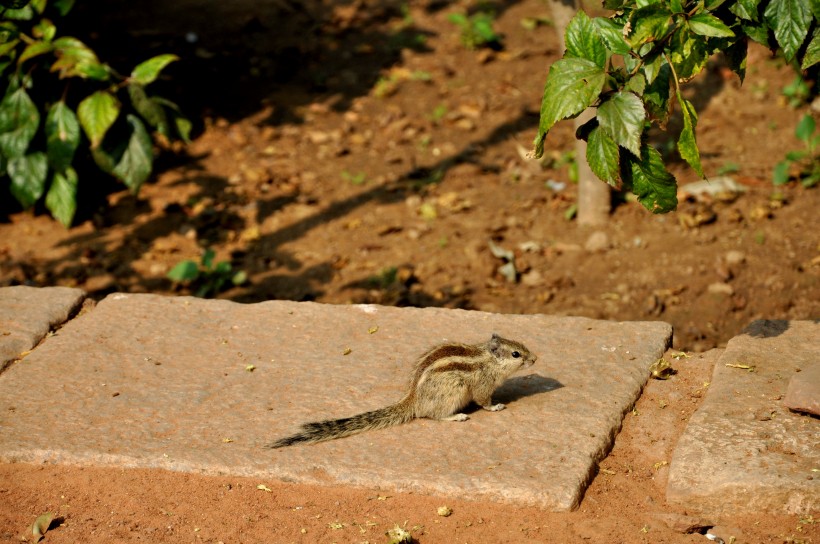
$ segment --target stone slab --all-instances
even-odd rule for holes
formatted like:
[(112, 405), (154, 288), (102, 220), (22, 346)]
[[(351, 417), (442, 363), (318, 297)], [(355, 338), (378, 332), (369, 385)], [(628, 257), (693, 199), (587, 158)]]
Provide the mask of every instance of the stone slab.
[(813, 365), (792, 376), (789, 383), (784, 400), (784, 405), (791, 410), (799, 412), (803, 412), (820, 417), (820, 358)]
[(79, 289), (64, 287), (37, 288), (25, 286), (0, 287), (0, 372), (23, 353), (37, 345), (53, 327), (65, 322), (83, 301), (85, 293)]
[[(601, 458), (607, 454), (623, 419), (648, 379), (648, 366), (662, 355), (671, 338), (671, 326), (657, 322), (611, 322), (569, 317), (502, 315), (459, 310), (330, 305), (276, 301), (248, 305), (183, 297), (113, 294), (73, 321), (0, 377), (0, 460), (145, 467), (216, 474), (230, 474), (308, 483), (343, 484), (535, 505), (558, 511), (576, 507)], [(414, 421), (404, 425), (328, 442), (273, 450), (263, 447), (274, 439), (294, 432), (301, 423), (334, 417), (343, 417), (390, 404), (403, 396), (413, 361), (430, 346), (449, 341), (483, 343), (493, 332), (522, 341), (539, 357), (536, 363), (498, 388), (494, 400), (508, 404), (501, 412), (475, 411), (467, 422)]]
[(820, 363), (820, 321), (754, 321), (741, 335), (731, 339), (716, 366), (706, 398), (691, 419), (674, 452), (668, 480), (667, 499), (685, 506), (689, 510), (713, 514), (769, 512), (792, 514), (807, 514), (820, 509), (820, 430), (820, 419), (791, 412), (783, 401), (789, 381), (799, 371), (806, 371)]

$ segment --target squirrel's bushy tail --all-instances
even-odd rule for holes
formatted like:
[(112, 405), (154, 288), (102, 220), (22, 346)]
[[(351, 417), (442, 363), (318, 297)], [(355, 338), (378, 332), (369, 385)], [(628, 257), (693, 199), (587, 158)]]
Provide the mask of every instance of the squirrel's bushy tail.
[(406, 399), (398, 403), (384, 408), (367, 412), (346, 418), (309, 423), (302, 425), (302, 431), (294, 435), (282, 438), (269, 445), (270, 448), (279, 448), (299, 443), (313, 443), (340, 438), (365, 431), (380, 429), (405, 423), (415, 418)]

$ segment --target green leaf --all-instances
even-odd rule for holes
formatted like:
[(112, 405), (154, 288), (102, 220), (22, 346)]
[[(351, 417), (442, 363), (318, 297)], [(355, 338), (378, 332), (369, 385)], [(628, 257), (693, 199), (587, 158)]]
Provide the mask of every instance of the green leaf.
[(192, 129), (192, 122), (183, 116), (174, 114), (173, 117), (177, 132), (182, 140), (185, 144), (190, 144), (190, 133)]
[(690, 28), (695, 34), (712, 37), (734, 37), (734, 32), (719, 19), (710, 13), (706, 12), (701, 12), (691, 17), (688, 22)]
[(23, 51), (18, 59), (18, 66), (30, 58), (47, 53), (53, 50), (53, 46), (50, 42), (36, 41), (28, 45)]
[(621, 91), (613, 95), (598, 107), (597, 117), (601, 127), (617, 144), (629, 150), (638, 157), (640, 153), (640, 139), (646, 114), (642, 100), (633, 93)]
[(631, 32), (626, 38), (634, 49), (645, 43), (657, 41), (663, 37), (667, 32), (671, 23), (671, 13), (662, 5), (657, 4), (641, 8), (634, 11), (630, 16)]
[(790, 177), (789, 174), (790, 162), (786, 161), (783, 161), (777, 164), (776, 164), (773, 170), (773, 185), (782, 185), (788, 182)]
[(134, 68), (131, 74), (131, 81), (143, 85), (147, 85), (156, 80), (160, 72), (169, 64), (174, 61), (179, 60), (179, 57), (173, 54), (163, 54), (151, 58), (141, 63)]
[(72, 8), (76, 0), (55, 0), (52, 4), (61, 16), (64, 16), (68, 14)]
[(622, 169), (622, 178), (625, 186), (631, 190), (637, 197), (639, 202), (648, 210), (653, 213), (664, 213), (674, 210), (677, 206), (677, 186), (675, 178), (666, 170), (660, 153), (651, 146), (644, 144), (641, 150), (641, 158), (637, 159), (633, 155), (624, 153), (622, 157), (622, 163), (626, 163)]
[(22, 21), (31, 21), (34, 17), (35, 13), (30, 5), (25, 5), (21, 8), (17, 9), (8, 9), (3, 12), (2, 15), (4, 19)]
[(764, 19), (773, 30), (778, 43), (783, 50), (785, 58), (789, 61), (793, 60), (798, 50), (806, 37), (813, 17), (808, 4), (805, 0), (771, 0), (764, 12)]
[(39, 23), (32, 28), (32, 34), (37, 38), (42, 39), (49, 42), (53, 39), (56, 32), (56, 27), (49, 19), (43, 18)]
[(629, 79), (624, 86), (624, 90), (633, 92), (639, 96), (643, 96), (643, 94), (646, 88), (646, 77), (641, 73), (639, 72), (629, 78)]
[(47, 142), (47, 154), (50, 164), (54, 170), (61, 172), (70, 166), (73, 160), (74, 154), (80, 142), (80, 129), (78, 120), (75, 114), (62, 100), (54, 104), (48, 112), (45, 124), (45, 131)]
[(741, 83), (744, 81), (746, 72), (748, 52), (748, 40), (744, 39), (739, 39), (723, 52), (729, 67), (739, 76)]
[(202, 265), (205, 269), (210, 270), (213, 268), (213, 261), (216, 255), (214, 249), (209, 248), (202, 254), (201, 261)]
[(623, 25), (622, 25), (611, 19), (600, 17), (595, 17), (593, 21), (603, 41), (608, 49), (615, 54), (622, 55), (628, 55), (631, 49), (630, 45), (626, 42), (623, 36)]
[(669, 114), (669, 104), (671, 76), (671, 70), (668, 64), (664, 64), (660, 69), (655, 79), (644, 91), (643, 98), (646, 110), (651, 117), (657, 120), (662, 127), (666, 124)]
[(52, 42), (57, 59), (52, 65), (51, 72), (60, 72), (60, 78), (75, 77), (88, 78), (101, 81), (109, 78), (108, 67), (100, 63), (95, 53), (78, 39), (71, 37), (62, 37)]
[(767, 47), (770, 47), (769, 38), (770, 29), (765, 23), (750, 21), (751, 22), (741, 21), (741, 28), (746, 35), (754, 41)]
[(750, 21), (758, 21), (758, 5), (761, 0), (738, 0), (730, 6), (728, 10), (740, 18)]
[(121, 106), (116, 97), (108, 91), (97, 91), (80, 102), (77, 111), (80, 123), (84, 130), (91, 144), (92, 149), (98, 147), (102, 141), (106, 133), (116, 120), (119, 114)]
[(683, 120), (683, 128), (678, 139), (677, 146), (680, 155), (698, 174), (701, 178), (705, 177), (702, 167), (695, 136), (695, 128), (697, 124), (697, 114), (692, 104), (681, 96), (679, 91), (676, 96), (681, 107), (681, 111)]
[(72, 168), (68, 166), (64, 171), (55, 173), (48, 191), (46, 195), (45, 204), (47, 208), (51, 213), (64, 227), (69, 228), (73, 220), (76, 210), (76, 199), (78, 180), (77, 172)]
[(10, 39), (4, 43), (0, 43), (0, 57), (8, 55), (12, 58), (14, 57), (14, 50), (21, 40), (17, 39)]
[(806, 49), (801, 65), (801, 70), (807, 70), (807, 69), (820, 61), (820, 28), (815, 28), (812, 38)]
[(710, 57), (711, 53), (704, 38), (682, 29), (678, 31), (670, 42), (670, 49), (668, 56), (674, 67), (680, 82), (688, 81), (700, 73)]
[(810, 114), (806, 114), (798, 123), (795, 130), (795, 134), (798, 139), (807, 145), (808, 145), (816, 127), (815, 121)]
[(535, 156), (540, 157), (543, 153), (543, 141), (551, 127), (559, 120), (576, 116), (590, 106), (599, 95), (606, 80), (606, 72), (593, 62), (586, 59), (569, 58), (559, 60), (553, 63), (550, 68), (541, 106), (539, 132), (535, 142)]
[(162, 134), (170, 138), (170, 126), (165, 111), (158, 101), (148, 96), (144, 89), (143, 85), (133, 83), (128, 85), (128, 90), (131, 101), (134, 108), (148, 123), (152, 127), (156, 129)]
[(199, 276), (199, 267), (193, 260), (185, 260), (174, 266), (167, 274), (168, 278), (175, 282), (195, 281)]
[(619, 151), (617, 143), (599, 126), (593, 129), (589, 134), (587, 143), (586, 158), (592, 172), (599, 178), (615, 188), (620, 188), (619, 163)]
[(117, 178), (124, 182), (133, 194), (137, 194), (142, 184), (149, 176), (152, 170), (153, 154), (152, 141), (141, 120), (135, 116), (129, 113), (127, 120), (132, 129), (128, 144), (120, 160), (114, 168), (113, 173)]
[(36, 107), (24, 88), (21, 87), (7, 95), (0, 104), (0, 153), (7, 158), (21, 157), (25, 154), (29, 144), (36, 133), (39, 125), (40, 115)]
[(566, 27), (565, 37), (566, 51), (564, 58), (579, 58), (588, 60), (595, 63), (599, 67), (603, 69), (606, 65), (607, 55), (606, 49), (602, 40), (598, 32), (597, 27), (584, 11), (579, 10)]
[(9, 159), (7, 167), (8, 174), (11, 181), (10, 189), (12, 194), (26, 210), (31, 208), (43, 194), (44, 190), (48, 166), (46, 154), (42, 152), (37, 152), (20, 157), (13, 157)]

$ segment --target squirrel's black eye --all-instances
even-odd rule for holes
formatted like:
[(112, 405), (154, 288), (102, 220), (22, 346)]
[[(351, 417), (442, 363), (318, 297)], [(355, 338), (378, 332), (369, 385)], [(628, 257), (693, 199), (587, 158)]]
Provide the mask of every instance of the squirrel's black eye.
[(519, 351), (513, 351), (511, 355), (512, 355), (513, 358), (517, 358), (521, 357), (521, 355)]

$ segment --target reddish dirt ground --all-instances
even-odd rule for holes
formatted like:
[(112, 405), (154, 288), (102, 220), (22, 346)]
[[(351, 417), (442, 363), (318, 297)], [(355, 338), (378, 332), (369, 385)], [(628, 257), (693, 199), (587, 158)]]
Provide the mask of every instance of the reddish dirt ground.
[[(748, 190), (737, 198), (686, 198), (675, 213), (656, 217), (620, 197), (606, 228), (583, 228), (564, 217), (578, 196), (562, 161), (573, 148), (572, 126), (561, 123), (547, 138), (547, 161), (539, 163), (522, 158), (535, 134), (545, 73), (561, 51), (550, 26), (525, 29), (522, 22), (550, 16), (547, 5), (535, 0), (494, 4), (504, 49), (467, 51), (447, 14), (467, 8), (465, 2), (281, 1), (214, 5), (188, 1), (78, 7), (74, 24), (87, 26), (88, 41), (110, 61), (128, 66), (156, 52), (177, 52), (184, 60), (171, 66), (159, 90), (186, 107), (198, 128), (192, 145), (159, 158), (154, 176), (136, 197), (101, 180), (81, 180), (82, 207), (74, 227), (66, 230), (41, 213), (15, 210), (6, 196), (0, 223), (0, 285), (70, 285), (85, 289), (95, 300), (116, 291), (180, 294), (197, 288), (175, 285), (165, 275), (179, 261), (198, 258), (207, 247), (250, 280), (217, 296), (243, 302), (281, 299), (455, 307), (507, 313), (544, 313), (621, 320), (665, 320), (675, 327), (674, 348), (700, 352), (723, 345), (754, 318), (820, 318), (820, 239), (816, 221), (820, 192), (792, 184), (775, 190), (770, 183), (772, 167), (798, 145), (792, 131), (809, 107), (789, 108), (780, 91), (794, 78), (790, 69), (759, 46), (750, 49), (748, 74), (743, 86), (716, 61), (686, 89), (699, 111), (698, 140), (708, 177), (726, 170)], [(664, 469), (653, 466), (665, 460), (709, 377), (708, 369), (694, 366), (691, 374), (651, 385), (602, 468), (612, 471), (599, 473), (579, 512), (560, 515), (506, 506), (405, 495), (379, 500), (379, 490), (319, 489), (264, 481), (273, 493), (256, 490), (257, 481), (138, 471), (7, 465), (0, 467), (0, 535), (15, 540), (38, 513), (53, 508), (66, 523), (47, 535), (48, 541), (296, 541), (383, 542), (387, 527), (406, 523), (421, 542), (704, 542), (703, 535), (681, 535), (655, 516), (671, 510), (663, 502)], [(816, 525), (790, 517), (762, 516), (729, 519), (752, 542), (818, 542)], [(519, 281), (507, 282), (496, 270), (503, 262), (491, 254), (489, 241), (514, 252)], [(670, 165), (682, 185), (698, 178), (669, 151)], [(650, 458), (641, 443), (663, 432), (665, 449)], [(596, 229), (607, 235), (600, 248), (585, 249)], [(454, 516), (440, 519), (434, 512), (446, 501)], [(681, 399), (661, 410), (656, 404), (666, 396)], [(556, 192), (547, 180), (567, 184)], [(660, 134), (657, 145), (670, 149)]]

